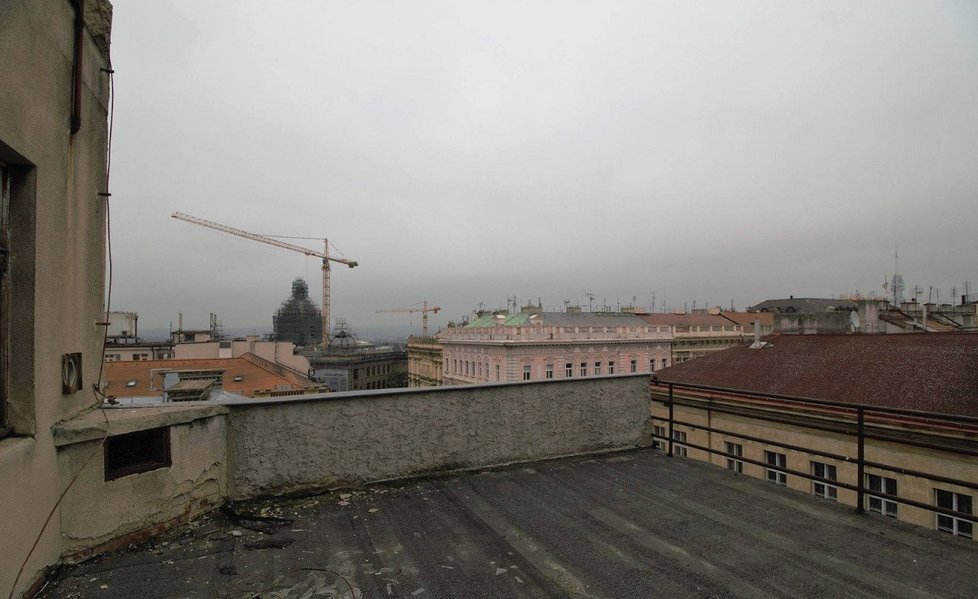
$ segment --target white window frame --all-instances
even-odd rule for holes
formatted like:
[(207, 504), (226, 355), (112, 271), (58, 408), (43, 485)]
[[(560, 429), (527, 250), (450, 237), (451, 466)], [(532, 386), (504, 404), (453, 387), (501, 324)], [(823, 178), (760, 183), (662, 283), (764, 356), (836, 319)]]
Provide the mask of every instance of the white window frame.
[(674, 428), (672, 437), (673, 439), (673, 454), (684, 458), (688, 456), (688, 448), (684, 445), (680, 445), (687, 442), (687, 432), (676, 430)]
[(630, 372), (632, 373), (636, 373), (637, 371), (637, 359), (633, 358), (630, 361)]
[(523, 369), (523, 380), (531, 380), (531, 375), (532, 369), (531, 365), (527, 364), (524, 364)]
[(601, 361), (598, 361), (594, 362), (593, 370), (594, 370), (593, 374), (596, 376), (600, 376), (601, 375), (602, 363)]
[[(934, 488), (935, 505), (968, 514), (973, 514), (973, 499), (971, 495), (947, 490)], [(966, 538), (973, 538), (974, 530), (974, 524), (967, 520), (944, 514), (936, 513), (936, 524), (937, 530)], [(941, 494), (946, 494), (945, 498), (951, 500), (942, 502), (951, 504), (941, 506)]]
[(610, 360), (609, 362), (608, 360), (608, 374), (610, 375), (614, 375), (615, 373), (615, 362), (614, 360)]
[(876, 474), (866, 473), (865, 477), (866, 497), (866, 509), (871, 512), (894, 518), (898, 518), (898, 503), (895, 501), (872, 495), (873, 492), (881, 492), (895, 496), (898, 494), (897, 480), (895, 479)]
[(554, 364), (550, 363), (549, 362), (546, 366), (546, 378), (549, 379), (553, 379), (554, 377)]
[[(764, 455), (765, 463), (776, 468), (786, 468), (786, 454), (765, 450)], [(766, 481), (782, 486), (787, 486), (787, 473), (769, 468), (765, 470)]]
[(667, 440), (664, 438), (668, 435), (665, 426), (655, 425), (653, 427), (653, 448), (665, 451)]
[(572, 362), (566, 362), (565, 365), (565, 378), (572, 378), (573, 376), (573, 370), (574, 366)]
[[(822, 481), (816, 480), (812, 480), (812, 494), (828, 500), (834, 501), (838, 501), (838, 487)], [(837, 467), (834, 465), (816, 461), (810, 461), (812, 475), (835, 481), (837, 480)]]
[[(724, 449), (726, 453), (734, 455), (738, 457), (743, 457), (743, 445), (729, 441), (724, 441)], [(739, 473), (743, 473), (744, 462), (727, 456), (726, 461), (726, 469)]]
[(588, 363), (587, 361), (583, 361), (581, 362), (580, 363), (580, 376), (583, 377), (587, 377)]

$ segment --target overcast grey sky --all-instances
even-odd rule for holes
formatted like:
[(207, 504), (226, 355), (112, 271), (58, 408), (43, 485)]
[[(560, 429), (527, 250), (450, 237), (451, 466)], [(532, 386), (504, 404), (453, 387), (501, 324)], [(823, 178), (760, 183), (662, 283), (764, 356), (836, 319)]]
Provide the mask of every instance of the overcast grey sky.
[(333, 317), (346, 317), (357, 329), (420, 327), (419, 316), (373, 313), (426, 299), (445, 308), (432, 323), (457, 319), (479, 305), (504, 306), (507, 296), (542, 299), (546, 308), (596, 298), (648, 305), (651, 292), (673, 309), (689, 302), (744, 306), (772, 297), (881, 292), (882, 277), (893, 272), (893, 246), (898, 243), (906, 285), (939, 286), (942, 300), (967, 279), (978, 292), (978, 10), (976, 2), (647, 2), (319, 2), (227, 2), (115, 0), (112, 54), (117, 85), (112, 188), (115, 276), (112, 308), (139, 311), (142, 328), (166, 327), (182, 311), (188, 326), (206, 326), (208, 312), (217, 312), (227, 328), (270, 330), (272, 316), (296, 276), (309, 277), (312, 297), (319, 297), (319, 264), (313, 259), (172, 220), (178, 210), (258, 233), (327, 237), (360, 267), (332, 271)]

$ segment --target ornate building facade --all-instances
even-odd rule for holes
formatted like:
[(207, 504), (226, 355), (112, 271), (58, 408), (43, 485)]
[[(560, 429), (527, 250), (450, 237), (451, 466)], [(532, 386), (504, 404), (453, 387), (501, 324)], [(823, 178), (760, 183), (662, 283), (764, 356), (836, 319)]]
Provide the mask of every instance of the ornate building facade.
[(480, 313), (475, 320), (463, 326), (448, 327), (439, 333), (438, 338), (443, 347), (442, 366), (444, 384), (474, 384), (562, 378), (573, 378), (651, 372), (654, 366), (670, 359), (671, 332), (669, 327), (653, 325), (633, 314), (579, 312), (547, 312), (530, 307), (519, 313)]

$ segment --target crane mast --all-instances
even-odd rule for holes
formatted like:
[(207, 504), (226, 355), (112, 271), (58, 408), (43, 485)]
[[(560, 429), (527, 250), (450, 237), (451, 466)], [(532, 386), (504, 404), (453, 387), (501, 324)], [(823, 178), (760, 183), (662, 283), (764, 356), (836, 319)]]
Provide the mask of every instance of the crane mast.
[(322, 259), (322, 318), (323, 342), (328, 341), (330, 320), (330, 262), (342, 263), (353, 269), (359, 264), (355, 261), (341, 258), (336, 258), (328, 256), (328, 240), (323, 238), (324, 250), (320, 252), (258, 234), (250, 232), (179, 212), (175, 212), (171, 216), (176, 219), (203, 227), (303, 254), (307, 256), (314, 256)]
[(426, 299), (423, 303), (423, 307), (410, 307), (393, 309), (377, 310), (376, 313), (387, 313), (406, 312), (410, 313), (419, 312), (423, 314), (422, 319), (423, 337), (428, 337), (428, 313), (431, 312), (436, 313), (442, 309), (438, 306), (428, 306)]

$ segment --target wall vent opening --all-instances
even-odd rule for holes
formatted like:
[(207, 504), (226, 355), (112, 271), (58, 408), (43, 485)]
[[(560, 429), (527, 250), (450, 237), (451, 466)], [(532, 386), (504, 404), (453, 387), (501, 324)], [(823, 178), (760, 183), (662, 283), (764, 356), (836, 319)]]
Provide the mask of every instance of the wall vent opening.
[(169, 427), (158, 428), (111, 436), (106, 439), (105, 450), (105, 480), (108, 481), (134, 474), (171, 466), (170, 435)]

